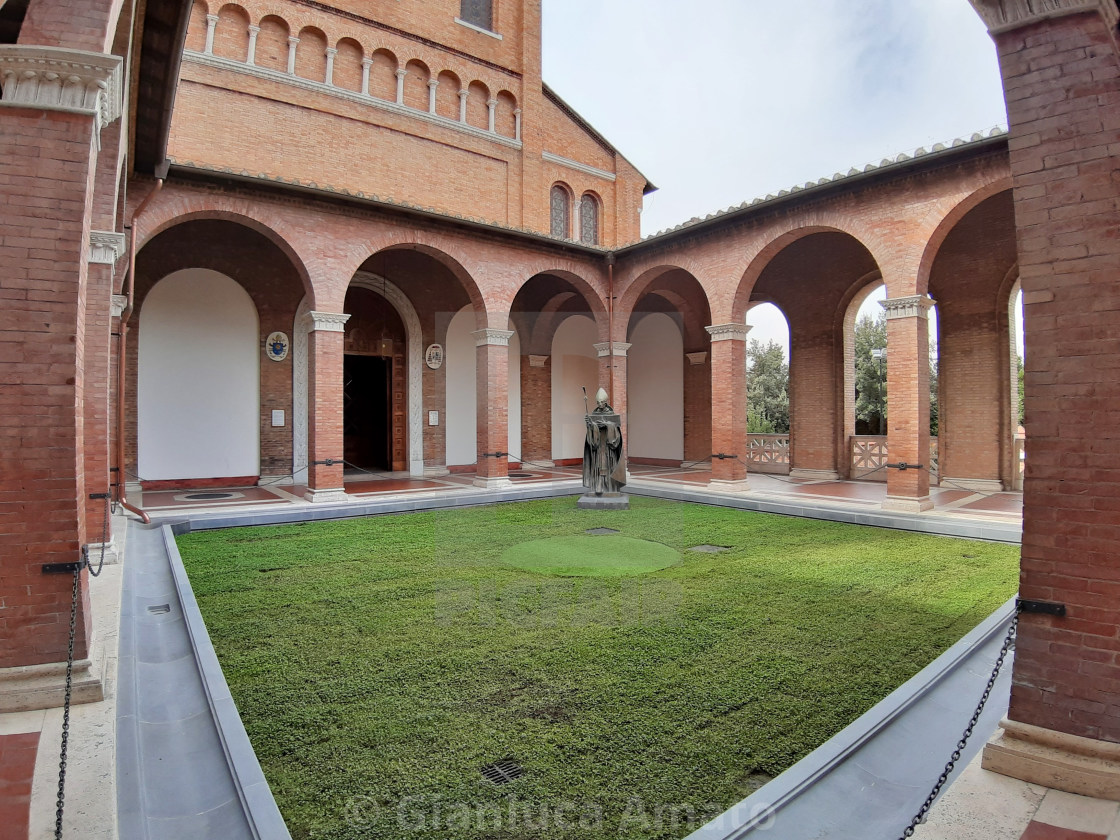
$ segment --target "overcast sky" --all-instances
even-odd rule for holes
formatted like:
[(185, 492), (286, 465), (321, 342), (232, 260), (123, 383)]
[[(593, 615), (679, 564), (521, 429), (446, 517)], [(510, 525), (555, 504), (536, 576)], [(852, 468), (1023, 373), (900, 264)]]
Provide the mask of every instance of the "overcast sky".
[[(642, 220), (643, 235), (798, 184), (925, 146), (1007, 124), (994, 46), (968, 0), (604, 0), (543, 0), (543, 73), (545, 81), (622, 152), (660, 190), (646, 197)], [(751, 337), (768, 338), (769, 328), (759, 323)]]

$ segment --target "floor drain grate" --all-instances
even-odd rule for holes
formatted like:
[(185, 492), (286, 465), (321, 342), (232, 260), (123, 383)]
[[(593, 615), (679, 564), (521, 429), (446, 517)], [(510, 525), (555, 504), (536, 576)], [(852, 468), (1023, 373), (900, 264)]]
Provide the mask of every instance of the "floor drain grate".
[(531, 478), (536, 476), (532, 473), (523, 471), (515, 471), (507, 473), (508, 477), (513, 478)]
[(495, 784), (506, 784), (524, 775), (524, 770), (514, 759), (504, 759), (481, 768), (482, 775), (489, 781)]
[(235, 494), (227, 492), (209, 492), (207, 493), (196, 493), (183, 496), (187, 500), (209, 500), (228, 499), (235, 498)]
[(690, 551), (704, 553), (720, 553), (728, 551), (730, 547), (707, 544), (694, 546), (689, 549)]
[(621, 533), (618, 530), (609, 528), (595, 528), (591, 529), (587, 529), (584, 533), (591, 535), (611, 535)]
[(147, 607), (147, 611), (151, 614), (155, 615), (160, 614), (165, 614), (170, 612), (170, 604), (161, 604), (159, 605), (152, 605)]

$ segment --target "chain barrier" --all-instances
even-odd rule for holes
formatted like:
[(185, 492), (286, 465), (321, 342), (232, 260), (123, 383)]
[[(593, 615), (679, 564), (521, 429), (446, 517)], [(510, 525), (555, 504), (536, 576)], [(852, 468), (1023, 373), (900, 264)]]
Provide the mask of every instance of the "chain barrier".
[(88, 546), (83, 547), (81, 560), (74, 565), (65, 681), (62, 728), (59, 765), (59, 777), (57, 793), (54, 838), (58, 840), (62, 839), (65, 801), (65, 790), (72, 693), (72, 682), (77, 613), (80, 590), (81, 570), (86, 567), (93, 578), (99, 576), (103, 570), (109, 531), (111, 504), (109, 493), (90, 495), (93, 499), (104, 498), (104, 512), (99, 561), (95, 572), (89, 557)]
[(983, 694), (969, 722), (937, 781), (923, 804), (904, 831), (899, 840), (904, 840), (914, 835), (917, 826), (923, 822), (941, 790), (946, 783), (968, 742), (993, 689), (1008, 653), (1014, 645), (1019, 619), (1019, 606), (1011, 622)]

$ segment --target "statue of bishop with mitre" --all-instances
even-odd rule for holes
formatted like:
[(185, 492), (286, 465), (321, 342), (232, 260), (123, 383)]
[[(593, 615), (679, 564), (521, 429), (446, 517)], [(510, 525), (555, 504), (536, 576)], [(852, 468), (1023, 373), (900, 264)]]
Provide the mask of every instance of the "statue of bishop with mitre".
[(583, 498), (588, 499), (593, 492), (594, 497), (622, 497), (620, 490), (626, 485), (626, 464), (623, 447), (620, 417), (608, 403), (608, 394), (601, 387), (596, 394), (596, 408), (586, 415), (586, 434), (583, 459), (583, 484), (589, 491)]

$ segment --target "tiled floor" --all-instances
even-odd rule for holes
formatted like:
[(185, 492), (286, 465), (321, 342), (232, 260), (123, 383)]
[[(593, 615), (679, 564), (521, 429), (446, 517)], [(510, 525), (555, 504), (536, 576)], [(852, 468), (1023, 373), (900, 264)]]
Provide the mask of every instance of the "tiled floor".
[(40, 733), (34, 732), (0, 735), (0, 840), (23, 840), (28, 836), (32, 783)]

